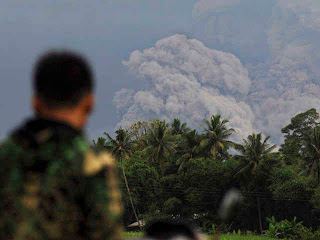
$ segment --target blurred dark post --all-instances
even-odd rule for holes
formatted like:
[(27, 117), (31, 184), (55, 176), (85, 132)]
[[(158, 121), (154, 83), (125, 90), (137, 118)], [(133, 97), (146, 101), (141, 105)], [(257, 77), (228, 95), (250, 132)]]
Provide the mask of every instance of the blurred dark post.
[(260, 198), (258, 197), (257, 196), (258, 208), (259, 221), (260, 227), (260, 232), (262, 235), (262, 222), (261, 215), (260, 202)]
[(318, 160), (318, 187), (320, 183), (320, 157)]

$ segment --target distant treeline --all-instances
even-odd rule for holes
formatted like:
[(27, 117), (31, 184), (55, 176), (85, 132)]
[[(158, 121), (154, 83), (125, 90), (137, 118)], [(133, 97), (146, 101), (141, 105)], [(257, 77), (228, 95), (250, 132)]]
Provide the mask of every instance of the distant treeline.
[[(320, 136), (319, 115), (315, 109), (311, 109), (292, 118), (290, 124), (281, 130), (284, 135), (284, 143), (277, 151), (275, 145), (270, 145), (268, 141), (269, 137), (263, 137), (261, 133), (253, 133), (240, 143), (230, 142), (230, 137), (235, 133), (234, 129), (227, 127), (228, 120), (222, 118), (218, 115), (214, 115), (208, 120), (204, 120), (201, 133), (189, 128), (186, 124), (177, 119), (170, 123), (158, 120), (147, 122), (138, 122), (126, 129), (117, 130), (113, 139), (108, 133), (93, 142), (93, 148), (104, 148), (112, 153), (118, 161), (121, 174), (121, 184), (125, 208), (124, 221), (125, 225), (135, 222), (137, 218), (145, 220), (160, 219), (189, 219), (205, 230), (214, 224), (218, 225), (221, 231), (230, 231), (234, 229), (259, 230), (268, 228), (266, 218), (274, 216), (278, 219), (291, 219), (295, 216), (306, 225), (315, 227), (319, 226), (320, 207)], [(237, 188), (244, 194), (244, 200), (238, 212), (234, 218), (227, 221), (222, 221), (217, 214), (224, 193), (231, 188)], [(230, 148), (236, 149), (237, 154), (230, 154)]]

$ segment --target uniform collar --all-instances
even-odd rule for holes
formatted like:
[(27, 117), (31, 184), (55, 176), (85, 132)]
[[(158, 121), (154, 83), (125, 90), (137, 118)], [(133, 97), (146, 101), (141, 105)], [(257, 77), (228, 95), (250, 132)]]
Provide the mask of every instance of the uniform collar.
[(65, 122), (54, 119), (45, 118), (40, 116), (35, 117), (27, 120), (25, 122), (12, 132), (11, 137), (17, 141), (21, 143), (23, 142), (30, 146), (36, 147), (46, 142), (51, 141), (66, 141), (67, 139), (71, 139), (78, 136), (84, 136), (83, 131), (75, 129), (69, 124)]

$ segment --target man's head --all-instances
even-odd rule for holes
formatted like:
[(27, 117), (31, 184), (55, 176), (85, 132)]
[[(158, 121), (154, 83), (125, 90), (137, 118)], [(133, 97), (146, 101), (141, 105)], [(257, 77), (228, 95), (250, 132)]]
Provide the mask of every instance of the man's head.
[(72, 125), (73, 127), (81, 129), (85, 124), (88, 116), (93, 108), (94, 102), (93, 92), (94, 88), (93, 74), (89, 65), (85, 58), (76, 53), (68, 51), (50, 51), (40, 57), (35, 66), (33, 76), (33, 88), (34, 92), (33, 101), (33, 106), (37, 115), (48, 118), (52, 118), (66, 122)]

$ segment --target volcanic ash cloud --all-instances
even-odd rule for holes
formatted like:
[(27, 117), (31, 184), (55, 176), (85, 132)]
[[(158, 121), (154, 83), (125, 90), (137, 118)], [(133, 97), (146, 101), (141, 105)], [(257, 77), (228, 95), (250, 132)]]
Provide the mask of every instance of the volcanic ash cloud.
[(247, 96), (251, 82), (247, 69), (243, 67), (239, 59), (232, 54), (223, 52), (208, 48), (200, 41), (193, 39), (189, 39), (184, 35), (177, 34), (170, 37), (157, 41), (154, 47), (140, 51), (135, 51), (131, 53), (129, 60), (122, 63), (133, 73), (149, 82), (151, 87), (137, 92), (125, 89), (117, 92), (114, 98), (114, 103), (122, 119), (118, 126), (125, 127), (139, 120), (148, 120), (154, 118), (166, 119), (170, 121), (174, 118), (179, 118), (195, 128), (199, 128), (203, 119), (209, 119), (212, 114), (219, 114), (230, 121), (230, 126), (236, 130), (236, 139), (246, 138), (253, 130), (252, 125), (254, 115), (249, 105), (244, 102)]
[(287, 125), (292, 117), (311, 108), (320, 109), (320, 40), (320, 0), (272, 0), (268, 1), (262, 0), (228, 0), (224, 1), (218, 0), (200, 0), (194, 4), (193, 15), (194, 23), (197, 24), (198, 34), (207, 45), (216, 47), (232, 53), (239, 57), (248, 69), (251, 83), (248, 95), (245, 101), (250, 105), (255, 115), (254, 128), (272, 137), (271, 140), (276, 143), (281, 143), (281, 129)]

